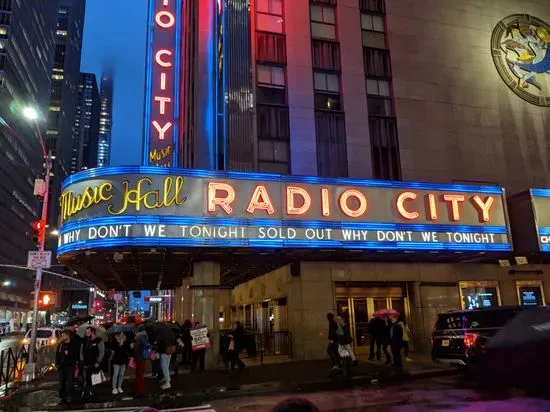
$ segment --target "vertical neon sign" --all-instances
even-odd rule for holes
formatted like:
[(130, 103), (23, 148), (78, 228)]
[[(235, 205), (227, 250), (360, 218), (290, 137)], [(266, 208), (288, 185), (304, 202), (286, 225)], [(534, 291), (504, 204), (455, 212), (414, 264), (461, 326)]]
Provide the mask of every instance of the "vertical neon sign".
[(180, 44), (182, 0), (149, 0), (149, 12), (146, 81), (145, 116), (143, 158), (143, 164), (153, 166), (160, 166), (165, 167), (178, 166), (179, 138), (178, 133), (180, 102), (180, 63), (181, 55)]

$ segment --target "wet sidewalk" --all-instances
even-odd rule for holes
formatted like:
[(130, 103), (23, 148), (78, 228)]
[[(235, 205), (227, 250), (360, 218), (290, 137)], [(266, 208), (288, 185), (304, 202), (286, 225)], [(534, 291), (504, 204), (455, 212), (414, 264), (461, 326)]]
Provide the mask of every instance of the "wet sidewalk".
[[(146, 378), (145, 389), (146, 396), (141, 399), (134, 399), (130, 393), (134, 378), (130, 374), (124, 381), (123, 388), (126, 393), (115, 396), (111, 394), (110, 382), (97, 386), (93, 403), (79, 404), (78, 408), (84, 409), (141, 406), (186, 407), (223, 398), (258, 395), (272, 393), (281, 393), (312, 392), (382, 382), (400, 381), (454, 373), (454, 370), (444, 365), (434, 364), (428, 356), (418, 354), (413, 362), (405, 363), (405, 373), (397, 375), (387, 366), (380, 362), (364, 361), (353, 369), (353, 377), (349, 379), (337, 374), (331, 373), (328, 360), (310, 361), (293, 361), (251, 366), (240, 372), (228, 372), (220, 370), (213, 370), (202, 373), (190, 373), (186, 371), (176, 376), (172, 375), (172, 388), (167, 391), (161, 391), (159, 382), (152, 378)], [(26, 407), (33, 411), (44, 410), (63, 410), (58, 404), (56, 375), (54, 374), (35, 384), (21, 387), (4, 405), (4, 410), (20, 410)]]

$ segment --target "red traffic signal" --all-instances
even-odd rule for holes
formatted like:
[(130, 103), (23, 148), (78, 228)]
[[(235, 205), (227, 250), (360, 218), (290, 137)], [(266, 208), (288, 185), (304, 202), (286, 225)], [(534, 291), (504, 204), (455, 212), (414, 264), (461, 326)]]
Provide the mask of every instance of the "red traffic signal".
[(38, 306), (43, 309), (47, 309), (52, 307), (55, 306), (56, 302), (56, 295), (54, 292), (48, 291), (40, 291), (39, 293), (38, 302)]
[(33, 242), (37, 245), (35, 246), (40, 246), (42, 243), (44, 239), (45, 234), (46, 226), (45, 222), (42, 220), (37, 220), (32, 223), (33, 235)]

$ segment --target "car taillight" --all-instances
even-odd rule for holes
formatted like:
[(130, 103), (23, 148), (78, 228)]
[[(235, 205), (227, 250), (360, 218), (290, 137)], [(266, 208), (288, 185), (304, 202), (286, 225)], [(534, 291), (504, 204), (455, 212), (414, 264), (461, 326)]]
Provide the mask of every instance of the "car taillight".
[(467, 348), (470, 348), (475, 346), (480, 336), (479, 333), (465, 333), (464, 336), (464, 343)]

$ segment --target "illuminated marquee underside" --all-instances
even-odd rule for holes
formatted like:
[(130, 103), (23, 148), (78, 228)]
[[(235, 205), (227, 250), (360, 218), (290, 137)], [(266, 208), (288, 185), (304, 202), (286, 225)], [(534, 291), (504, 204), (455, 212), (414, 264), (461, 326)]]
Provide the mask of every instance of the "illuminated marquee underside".
[(155, 247), (199, 247), (336, 248), (362, 249), (506, 251), (511, 249), (502, 189), (489, 187), (336, 179), (244, 173), (220, 173), (195, 170), (140, 167), (114, 167), (84, 171), (72, 176), (65, 182), (61, 199), (61, 214), (63, 223), (60, 229), (58, 254), (62, 255), (73, 251), (100, 248), (132, 246)]

